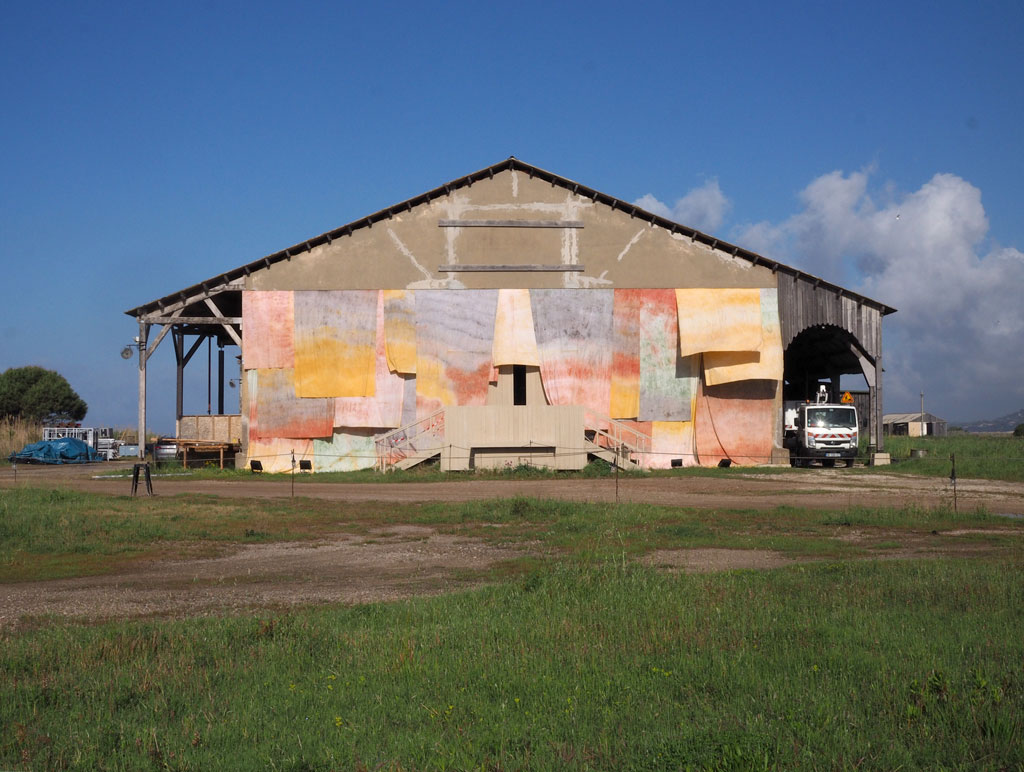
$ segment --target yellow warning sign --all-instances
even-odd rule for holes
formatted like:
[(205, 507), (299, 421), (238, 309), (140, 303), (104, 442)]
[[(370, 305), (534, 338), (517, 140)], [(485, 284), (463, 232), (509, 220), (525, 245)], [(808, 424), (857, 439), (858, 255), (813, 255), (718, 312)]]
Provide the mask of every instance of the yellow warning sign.
[(854, 401), (852, 394), (848, 391), (847, 391), (842, 394), (841, 402), (844, 404), (852, 404)]

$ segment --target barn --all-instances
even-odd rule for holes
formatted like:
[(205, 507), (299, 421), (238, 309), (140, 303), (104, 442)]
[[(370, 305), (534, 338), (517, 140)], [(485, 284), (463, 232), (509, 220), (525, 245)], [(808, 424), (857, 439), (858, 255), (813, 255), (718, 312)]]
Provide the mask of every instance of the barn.
[[(146, 434), (146, 363), (169, 334), (177, 367), (177, 435), (183, 441), (238, 444), (238, 465), (258, 463), (266, 470), (289, 470), (294, 462), (317, 471), (405, 468), (432, 458), (452, 470), (532, 464), (579, 470), (594, 456), (627, 467), (787, 463), (789, 454), (782, 447), (782, 402), (811, 396), (824, 382), (838, 400), (841, 375), (863, 375), (867, 385), (872, 444), (881, 451), (882, 319), (894, 308), (657, 215), (513, 157), (268, 256), (127, 311), (138, 322), (139, 432)], [(204, 416), (182, 414), (182, 373), (203, 342), (217, 347), (217, 409)], [(225, 356), (240, 356), (239, 411), (224, 411)]]

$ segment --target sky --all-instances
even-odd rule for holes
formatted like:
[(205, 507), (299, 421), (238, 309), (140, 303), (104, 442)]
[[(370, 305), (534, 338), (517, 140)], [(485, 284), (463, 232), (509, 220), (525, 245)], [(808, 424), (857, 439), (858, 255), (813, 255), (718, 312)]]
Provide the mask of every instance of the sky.
[[(0, 370), (34, 364), (60, 371), (89, 405), (88, 426), (134, 426), (137, 412), (137, 368), (118, 354), (138, 331), (124, 311), (351, 221), (512, 156), (857, 291), (899, 310), (884, 320), (885, 412), (916, 412), (923, 390), (926, 410), (954, 422), (996, 417), (1024, 407), (1024, 141), (1023, 3), (1015, 2), (712, 2), (322, 3), (237, 2), (5, 3), (0, 17)], [(149, 429), (174, 432), (174, 354), (168, 341), (149, 360)], [(198, 356), (187, 370), (185, 413), (207, 412), (206, 357)]]

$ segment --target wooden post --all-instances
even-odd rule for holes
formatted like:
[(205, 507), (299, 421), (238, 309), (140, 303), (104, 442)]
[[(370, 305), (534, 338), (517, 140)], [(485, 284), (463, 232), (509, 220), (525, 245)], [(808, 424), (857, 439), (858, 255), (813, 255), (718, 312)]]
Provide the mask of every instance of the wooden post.
[(176, 363), (176, 419), (180, 421), (183, 414), (183, 373), (185, 364), (184, 353), (184, 335), (176, 329), (173, 332), (173, 341)]
[(147, 353), (147, 342), (150, 325), (140, 319), (139, 326), (138, 352), (139, 356), (138, 407), (138, 440), (140, 461), (145, 461), (146, 435), (146, 377)]
[(218, 415), (224, 415), (224, 405), (225, 387), (224, 370), (225, 356), (223, 343), (218, 340), (218, 411)]

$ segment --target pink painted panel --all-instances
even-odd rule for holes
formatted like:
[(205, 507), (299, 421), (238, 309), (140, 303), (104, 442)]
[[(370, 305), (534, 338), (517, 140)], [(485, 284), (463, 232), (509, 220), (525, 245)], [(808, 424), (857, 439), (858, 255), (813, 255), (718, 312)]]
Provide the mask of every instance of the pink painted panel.
[(244, 369), (269, 368), (290, 368), (294, 366), (293, 332), (294, 328), (293, 295), (292, 291), (242, 291), (242, 313), (243, 365)]
[(334, 401), (329, 399), (315, 399), (295, 397), (293, 371), (289, 369), (250, 370), (250, 437), (258, 439), (283, 438), (306, 438), (327, 437), (332, 434), (334, 414)]
[(492, 368), (493, 337), (498, 295), (498, 290), (416, 290), (416, 389), (418, 418), (424, 418), (443, 406), (456, 405), (485, 405)]
[(641, 322), (640, 315), (644, 290), (632, 289), (615, 289), (614, 293), (613, 310), (613, 340), (610, 393), (610, 418), (635, 419), (639, 414), (640, 386), (640, 336)]
[(701, 382), (697, 402), (695, 422), (696, 447), (699, 463), (703, 466), (715, 466), (723, 459), (729, 459), (736, 465), (753, 465), (771, 462), (778, 406), (775, 400), (777, 382), (767, 380), (748, 380), (710, 387)]
[(541, 356), (541, 378), (548, 401), (552, 405), (582, 405), (607, 416), (610, 407), (613, 339), (613, 308), (614, 296), (612, 290), (536, 289), (531, 292), (536, 339)]

